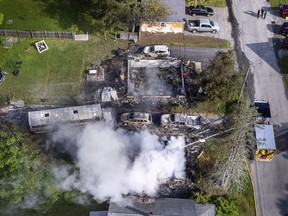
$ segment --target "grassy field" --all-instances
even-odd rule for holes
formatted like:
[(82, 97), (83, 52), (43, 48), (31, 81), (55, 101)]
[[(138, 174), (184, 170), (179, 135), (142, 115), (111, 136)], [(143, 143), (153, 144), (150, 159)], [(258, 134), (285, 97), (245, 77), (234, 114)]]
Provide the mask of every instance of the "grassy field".
[(279, 5), (279, 4), (283, 3), (284, 4), (288, 4), (288, 0), (270, 0), (271, 7), (272, 7), (276, 9), (278, 9)]
[(249, 181), (247, 181), (245, 190), (241, 193), (240, 193), (236, 196), (237, 204), (238, 202), (240, 216), (256, 216), (255, 207), (254, 197), (252, 183), (250, 178)]
[(214, 7), (226, 7), (227, 3), (226, 5), (226, 0), (186, 0), (186, 3), (189, 5), (194, 5), (192, 4), (199, 5), (197, 4), (201, 5), (204, 5)]
[[(41, 99), (48, 99), (47, 103), (68, 104), (73, 104), (77, 103), (77, 96), (79, 95), (81, 86), (83, 79), (84, 71), (90, 63), (98, 63), (106, 56), (111, 56), (111, 50), (120, 47), (125, 47), (126, 43), (119, 41), (115, 41), (107, 37), (107, 41), (95, 36), (86, 42), (78, 42), (71, 40), (47, 39), (45, 41), (50, 49), (40, 54), (36, 49), (34, 43), (38, 40), (34, 39), (18, 39), (18, 42), (12, 48), (8, 49), (1, 48), (0, 57), (2, 70), (8, 73), (5, 77), (5, 81), (0, 87), (1, 90), (0, 95), (2, 102), (8, 97), (12, 96), (16, 99), (25, 99), (30, 104), (39, 104)], [(22, 66), (18, 76), (15, 76), (11, 73), (15, 70), (17, 61), (22, 61)]]
[(194, 47), (199, 47), (218, 48), (230, 48), (230, 42), (227, 40), (223, 39), (204, 36), (190, 35), (186, 35), (170, 33), (162, 34), (157, 34), (141, 33), (141, 40), (138, 44), (142, 45), (151, 44), (151, 43), (156, 44), (163, 44), (179, 46)]
[[(76, 42), (72, 40), (46, 39), (45, 40), (50, 50), (39, 54), (36, 49), (34, 43), (41, 39), (18, 39), (11, 49), (6, 49), (0, 46), (0, 66), (2, 70), (8, 73), (5, 77), (5, 82), (0, 87), (0, 104), (12, 97), (16, 99), (25, 99), (30, 104), (39, 104), (41, 99), (48, 99), (47, 103), (68, 104), (72, 104), (77, 103), (77, 97), (79, 94), (83, 78), (84, 71), (90, 63), (100, 62), (105, 56), (111, 56), (111, 51), (119, 47), (124, 48), (128, 43), (115, 40), (109, 36), (105, 41), (102, 35), (96, 36), (96, 33), (89, 36), (89, 42)], [(3, 12), (5, 21), (9, 20), (13, 20), (12, 24), (3, 23), (0, 27), (4, 29), (33, 30), (62, 31), (83, 31), (82, 27), (88, 30), (89, 28), (84, 24), (79, 11), (79, 1), (70, 1), (69, 5), (65, 4), (66, 0), (61, 2), (54, 0), (45, 1), (41, 0), (16, 0), (12, 1), (6, 0), (0, 0), (0, 13)], [(22, 61), (23, 63), (18, 77), (11, 74), (16, 68), (16, 61)], [(92, 29), (90, 27), (91, 32), (95, 32), (96, 28)]]
[(7, 24), (4, 22), (1, 26), (2, 29), (29, 30), (37, 30), (56, 31), (60, 30), (69, 31), (87, 31), (90, 29), (83, 29), (83, 27), (87, 27), (87, 25), (83, 25), (81, 21), (79, 11), (79, 7), (80, 1), (70, 1), (69, 5), (56, 3), (58, 1), (50, 0), (46, 1), (38, 0), (15, 0), (11, 1), (7, 0), (0, 0), (0, 13), (3, 13), (5, 21), (10, 20), (14, 20), (12, 24)]

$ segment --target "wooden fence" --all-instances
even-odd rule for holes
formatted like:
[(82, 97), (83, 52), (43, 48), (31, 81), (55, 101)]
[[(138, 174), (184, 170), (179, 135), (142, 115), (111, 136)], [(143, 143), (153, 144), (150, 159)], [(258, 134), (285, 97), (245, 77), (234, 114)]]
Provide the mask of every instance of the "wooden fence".
[(49, 38), (68, 39), (74, 39), (74, 35), (76, 35), (72, 32), (64, 32), (40, 31), (30, 31), (12, 30), (8, 30), (0, 29), (0, 35), (3, 36), (24, 37), (22, 38)]

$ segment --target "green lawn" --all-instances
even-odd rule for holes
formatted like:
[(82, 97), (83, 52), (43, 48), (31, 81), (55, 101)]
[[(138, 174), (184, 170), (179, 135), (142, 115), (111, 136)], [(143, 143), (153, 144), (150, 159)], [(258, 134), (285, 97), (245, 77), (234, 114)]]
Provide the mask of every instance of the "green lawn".
[(225, 7), (227, 6), (226, 1), (227, 0), (186, 0), (186, 3), (189, 5), (194, 5), (192, 4), (199, 5), (204, 5), (214, 7)]
[[(39, 54), (36, 49), (34, 43), (42, 39), (18, 39), (18, 42), (14, 44), (13, 48), (5, 49), (0, 45), (0, 66), (2, 70), (8, 73), (5, 82), (0, 87), (0, 103), (13, 96), (17, 99), (24, 99), (30, 104), (39, 104), (41, 99), (48, 99), (47, 103), (68, 104), (73, 104), (77, 100), (83, 79), (83, 75), (84, 71), (90, 63), (98, 62), (106, 56), (111, 56), (111, 50), (121, 47), (126, 47), (126, 42), (116, 41), (109, 37), (105, 41), (102, 35), (89, 35), (89, 42), (76, 42), (72, 40), (46, 39), (45, 40), (50, 50)], [(93, 32), (102, 30), (95, 27), (93, 29), (86, 23), (79, 9), (79, 5), (80, 1), (36, 0), (0, 0), (0, 13), (4, 14), (4, 22), (0, 28), (5, 29), (30, 30), (62, 31)], [(15, 76), (11, 73), (15, 70), (16, 62), (20, 60), (23, 62), (19, 76)], [(13, 20), (13, 24), (6, 24), (6, 20)]]
[(241, 193), (239, 193), (236, 197), (236, 199), (238, 203), (240, 216), (256, 216), (255, 207), (254, 196), (253, 192), (252, 183), (250, 179), (247, 181), (245, 190)]
[(78, 204), (66, 201), (62, 201), (52, 207), (46, 212), (41, 213), (41, 212), (35, 210), (29, 209), (19, 211), (17, 215), (20, 216), (89, 216), (89, 212), (92, 211), (107, 211), (108, 209), (108, 203), (105, 203), (99, 204), (95, 202), (89, 204), (81, 205), (83, 204)]
[[(41, 0), (12, 0), (0, 0), (0, 13), (3, 13), (5, 21), (0, 27), (3, 29), (28, 30), (37, 30), (56, 31), (60, 30), (69, 31), (74, 31), (74, 32), (82, 30), (86, 32), (88, 29), (79, 29), (79, 26), (81, 26), (81, 21), (79, 11), (79, 1), (70, 1), (69, 5), (58, 3), (62, 1), (50, 0), (45, 1)], [(6, 24), (6, 20), (13, 20), (13, 24)]]
[(287, 4), (288, 4), (288, 0), (270, 0), (271, 7), (276, 8), (274, 9), (278, 9), (280, 3)]
[[(39, 104), (41, 99), (48, 99), (48, 103), (67, 104), (73, 104), (77, 100), (83, 79), (84, 71), (90, 63), (100, 62), (106, 55), (111, 56), (111, 50), (120, 47), (124, 47), (126, 43), (119, 41), (115, 41), (107, 37), (107, 41), (96, 36), (92, 37), (90, 35), (90, 40), (86, 42), (77, 42), (73, 40), (45, 39), (49, 49), (41, 54), (37, 51), (34, 44), (38, 39), (18, 39), (18, 42), (10, 49), (0, 48), (1, 69), (7, 73), (5, 82), (0, 87), (0, 97), (4, 100), (8, 95), (12, 95), (17, 99), (25, 99), (30, 104)], [(19, 76), (15, 76), (11, 73), (15, 70), (17, 60), (21, 60), (23, 63), (20, 71)]]

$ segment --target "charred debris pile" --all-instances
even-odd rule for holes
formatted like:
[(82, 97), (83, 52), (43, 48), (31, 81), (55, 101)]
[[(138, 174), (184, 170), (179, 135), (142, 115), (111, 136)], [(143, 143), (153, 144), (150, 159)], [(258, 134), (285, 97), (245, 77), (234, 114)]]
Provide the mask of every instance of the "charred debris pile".
[[(121, 52), (117, 51), (115, 56), (110, 59), (106, 59), (99, 64), (91, 64), (85, 72), (86, 79), (84, 83), (83, 94), (85, 99), (85, 103), (100, 103), (102, 107), (110, 107), (115, 108), (116, 123), (122, 112), (133, 112), (138, 111), (152, 113), (154, 119), (156, 119), (154, 126), (149, 127), (149, 130), (160, 137), (179, 136), (184, 136), (186, 140), (187, 144), (199, 140), (202, 136), (207, 136), (216, 131), (203, 129), (202, 132), (190, 130), (169, 130), (159, 127), (159, 116), (170, 106), (176, 104), (182, 104), (184, 105), (196, 100), (200, 100), (205, 97), (206, 93), (201, 82), (202, 71), (201, 62), (185, 61), (178, 58), (166, 57), (158, 58), (154, 58), (139, 54), (133, 56), (124, 50), (120, 50)], [(187, 179), (168, 182), (162, 185), (159, 193), (160, 196), (167, 197), (175, 196), (184, 197), (195, 187), (189, 179), (195, 178), (196, 174), (196, 162), (203, 149), (201, 145), (195, 145), (185, 148), (186, 162), (186, 173)], [(139, 130), (137, 127), (130, 130)]]

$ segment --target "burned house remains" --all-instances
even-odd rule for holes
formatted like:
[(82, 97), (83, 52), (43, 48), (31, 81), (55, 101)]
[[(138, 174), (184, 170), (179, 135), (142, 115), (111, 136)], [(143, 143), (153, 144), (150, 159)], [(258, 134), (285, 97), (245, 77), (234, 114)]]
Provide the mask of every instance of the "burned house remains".
[(130, 99), (134, 98), (141, 99), (157, 99), (159, 102), (172, 100), (176, 98), (185, 100), (185, 89), (183, 75), (183, 70), (182, 61), (177, 59), (169, 58), (171, 59), (128, 59), (127, 92), (127, 98)]

